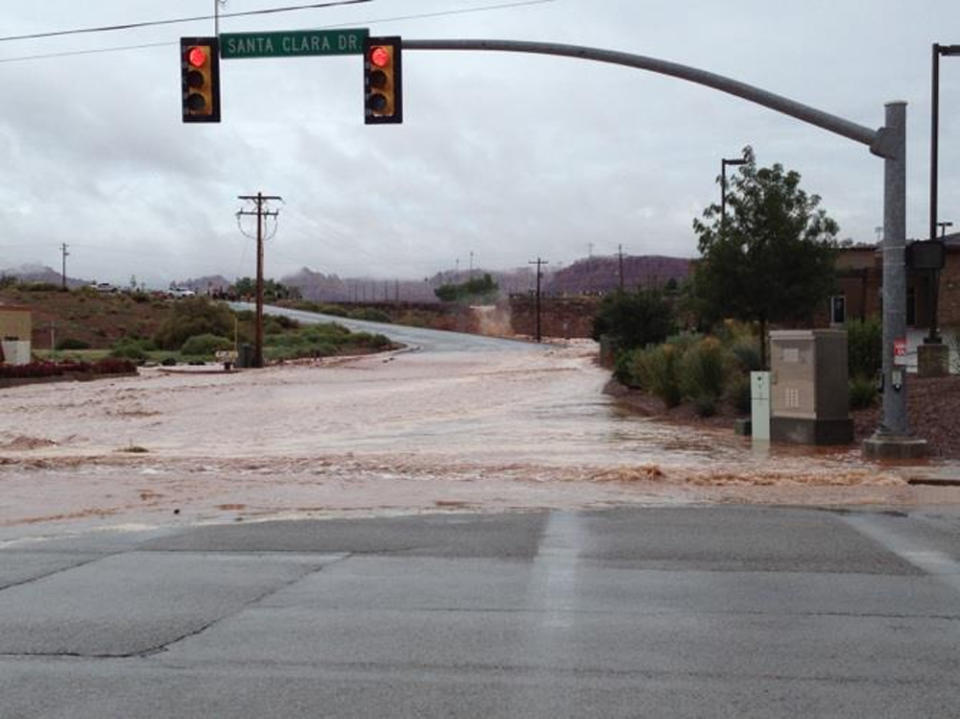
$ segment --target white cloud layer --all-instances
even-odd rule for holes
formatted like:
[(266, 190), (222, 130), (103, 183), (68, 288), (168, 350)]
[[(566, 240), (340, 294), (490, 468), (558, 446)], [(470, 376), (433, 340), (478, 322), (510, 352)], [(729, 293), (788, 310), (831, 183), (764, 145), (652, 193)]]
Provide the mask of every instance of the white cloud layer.
[[(707, 88), (633, 69), (561, 58), (500, 53), (405, 51), (403, 126), (363, 126), (360, 56), (221, 61), (223, 123), (209, 126), (180, 124), (178, 37), (212, 33), (212, 20), (119, 32), (0, 42), (0, 147), (3, 206), (0, 267), (38, 261), (59, 268), (59, 243), (70, 244), (69, 275), (123, 283), (133, 274), (154, 284), (199, 274), (252, 275), (254, 248), (236, 227), (237, 195), (263, 192), (284, 196), (278, 231), (267, 247), (267, 274), (276, 277), (304, 266), (330, 274), (417, 278), (469, 261), (490, 268), (518, 267), (537, 255), (564, 264), (588, 253), (612, 254), (621, 242), (628, 253), (696, 256), (691, 220), (717, 198), (720, 161), (751, 144), (761, 165), (779, 162), (802, 173), (804, 189), (822, 195), (824, 208), (841, 224), (841, 236), (872, 242), (882, 214), (882, 162), (858, 144)], [(960, 4), (948, 0), (859, 2), (852, 0), (787, 4), (755, 1), (563, 0), (505, 9), (388, 21), (383, 18), (481, 8), (498, 3), (484, 0), (375, 0), (360, 6), (221, 20), (223, 33), (345, 25), (408, 38), (492, 38), (549, 41), (608, 48), (675, 61), (747, 82), (870, 127), (882, 125), (885, 101), (908, 101), (908, 236), (923, 237), (928, 223), (931, 43), (960, 43)], [(206, 0), (144, 0), (140, 2), (51, 0), (40, 3), (4, 3), (4, 35), (209, 14), (214, 4)], [(940, 217), (960, 223), (960, 56), (941, 59)], [(155, 43), (160, 47), (32, 60), (13, 60), (27, 56)], [(279, 0), (228, 0), (225, 13), (290, 4)]]

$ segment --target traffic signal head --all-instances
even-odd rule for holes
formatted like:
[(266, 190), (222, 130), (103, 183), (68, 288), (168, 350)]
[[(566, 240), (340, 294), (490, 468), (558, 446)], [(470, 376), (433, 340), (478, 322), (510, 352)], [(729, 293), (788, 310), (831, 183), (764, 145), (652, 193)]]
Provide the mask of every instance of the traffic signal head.
[(401, 37), (366, 37), (364, 44), (364, 74), (365, 124), (402, 124)]
[(218, 39), (214, 36), (200, 38), (181, 38), (180, 44), (182, 92), (182, 119), (184, 123), (205, 122), (220, 122), (219, 73), (219, 52)]

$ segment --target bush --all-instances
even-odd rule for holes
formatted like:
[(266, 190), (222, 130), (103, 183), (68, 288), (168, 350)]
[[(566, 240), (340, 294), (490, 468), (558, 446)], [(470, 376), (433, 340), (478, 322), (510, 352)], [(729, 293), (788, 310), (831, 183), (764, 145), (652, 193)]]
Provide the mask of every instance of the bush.
[(392, 322), (390, 315), (383, 311), (375, 308), (359, 308), (349, 312), (348, 316), (353, 319), (384, 323), (388, 323)]
[(181, 299), (170, 306), (170, 315), (161, 325), (154, 338), (157, 345), (164, 349), (175, 350), (179, 348), (190, 338), (197, 335), (210, 334), (222, 337), (232, 335), (234, 331), (234, 315), (225, 304), (210, 301), (207, 297), (198, 296)]
[(862, 375), (854, 375), (849, 382), (849, 403), (851, 409), (865, 409), (873, 406), (878, 398), (878, 391), (875, 380), (871, 377)]
[(177, 362), (176, 358), (172, 356), (165, 356), (159, 363), (163, 366), (176, 366)]
[(90, 348), (90, 344), (85, 341), (68, 337), (57, 342), (55, 346), (57, 350), (82, 350)]
[(727, 383), (729, 362), (728, 356), (720, 341), (712, 337), (707, 337), (689, 348), (682, 356), (679, 367), (683, 395), (696, 401), (710, 399), (715, 401), (722, 396)]
[(233, 348), (233, 342), (225, 337), (212, 334), (202, 334), (188, 338), (180, 348), (181, 354), (191, 356), (211, 356), (218, 350), (228, 350)]
[(639, 354), (643, 350), (628, 350), (619, 352), (615, 355), (613, 375), (616, 380), (622, 384), (634, 388), (642, 388), (642, 381), (639, 377), (635, 376), (634, 366)]
[(672, 345), (664, 344), (644, 350), (637, 355), (634, 364), (634, 372), (644, 386), (664, 402), (668, 409), (677, 406), (682, 398), (682, 393), (679, 376), (680, 351)]
[(752, 410), (751, 393), (751, 384), (748, 376), (742, 373), (738, 373), (729, 380), (727, 391), (727, 395), (737, 412), (741, 414), (750, 414)]
[(694, 399), (694, 408), (697, 415), (701, 417), (709, 417), (716, 414), (717, 404), (716, 398), (708, 395), (703, 395)]
[(324, 304), (318, 306), (316, 312), (330, 316), (343, 317), (348, 317), (348, 311), (342, 307), (336, 305)]
[(38, 281), (36, 282), (23, 282), (19, 283), (18, 288), (23, 291), (28, 292), (55, 292), (61, 289), (60, 285), (55, 283)]
[(880, 370), (882, 362), (882, 324), (878, 318), (871, 318), (866, 320), (852, 320), (846, 323), (848, 350), (848, 368), (850, 377), (860, 376), (865, 377), (872, 377)]
[(760, 350), (759, 343), (756, 338), (739, 338), (732, 343), (730, 347), (731, 352), (743, 372), (762, 371)]
[(143, 361), (147, 359), (146, 351), (139, 340), (131, 338), (122, 338), (115, 343), (110, 353), (111, 357), (137, 361)]
[(641, 290), (635, 293), (617, 292), (607, 295), (602, 300), (593, 324), (593, 339), (599, 341), (601, 335), (609, 335), (615, 338), (622, 349), (630, 349), (662, 342), (673, 332), (674, 318), (672, 307), (658, 291)]

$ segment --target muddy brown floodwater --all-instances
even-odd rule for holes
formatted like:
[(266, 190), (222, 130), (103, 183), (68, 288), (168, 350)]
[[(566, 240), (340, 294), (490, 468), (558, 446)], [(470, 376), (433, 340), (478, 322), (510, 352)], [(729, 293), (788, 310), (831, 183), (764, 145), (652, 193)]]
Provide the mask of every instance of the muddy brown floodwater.
[(483, 351), (409, 352), (229, 373), (142, 371), (139, 377), (27, 386), (4, 390), (0, 414), (0, 539), (105, 528), (314, 516), (338, 516), (468, 510), (499, 511), (540, 508), (596, 508), (625, 505), (709, 502), (918, 505), (960, 501), (960, 490), (908, 485), (905, 478), (944, 467), (887, 467), (864, 462), (857, 448), (827, 451), (792, 448), (757, 449), (731, 432), (665, 424), (631, 414), (600, 391), (608, 375), (594, 364), (595, 344), (583, 341), (543, 349), (535, 346)]

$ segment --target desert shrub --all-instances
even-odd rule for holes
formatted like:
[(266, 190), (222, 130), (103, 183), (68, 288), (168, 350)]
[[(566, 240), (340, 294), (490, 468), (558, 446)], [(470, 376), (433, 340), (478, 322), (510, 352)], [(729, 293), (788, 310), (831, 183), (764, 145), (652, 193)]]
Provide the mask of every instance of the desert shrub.
[(67, 337), (60, 340), (56, 343), (56, 350), (82, 350), (91, 348), (88, 342), (79, 339)]
[(293, 318), (283, 315), (271, 315), (270, 318), (275, 321), (280, 328), (285, 330), (296, 329), (300, 327), (300, 322)]
[(756, 338), (742, 337), (733, 341), (730, 345), (730, 350), (733, 356), (736, 360), (742, 372), (759, 371), (763, 369), (761, 365), (761, 357), (759, 343)]
[(116, 342), (110, 352), (110, 357), (139, 361), (143, 361), (147, 359), (147, 353), (140, 341), (134, 338), (124, 337)]
[(17, 285), (19, 289), (26, 292), (55, 292), (61, 289), (60, 285), (54, 283), (37, 281), (38, 282), (22, 282)]
[(190, 337), (183, 344), (180, 349), (181, 354), (189, 356), (211, 356), (218, 350), (228, 350), (233, 348), (233, 342), (225, 337), (207, 333)]
[(383, 311), (375, 308), (359, 308), (349, 312), (348, 316), (353, 319), (385, 323), (389, 323), (392, 321), (390, 315)]
[(169, 306), (169, 314), (155, 334), (154, 339), (157, 345), (164, 349), (175, 350), (181, 347), (190, 338), (194, 336), (208, 334), (224, 337), (232, 335), (234, 331), (234, 314), (225, 304), (214, 302), (203, 296), (182, 298)]
[(679, 364), (683, 354), (675, 347), (669, 344), (665, 344), (649, 348), (638, 353), (635, 358), (633, 365), (633, 371), (641, 384), (663, 401), (668, 408), (677, 406), (683, 397), (680, 382)]
[(636, 362), (638, 353), (643, 350), (629, 350), (617, 352), (615, 356), (613, 374), (614, 378), (620, 383), (629, 387), (638, 388), (642, 387), (642, 383), (639, 377), (636, 377), (634, 371), (634, 363)]
[(337, 305), (327, 304), (320, 304), (315, 311), (322, 314), (339, 317), (347, 317), (349, 313), (346, 309)]
[(852, 320), (846, 323), (848, 350), (848, 367), (850, 377), (860, 376), (871, 377), (880, 369), (882, 361), (882, 324), (878, 318), (870, 318), (866, 320)]
[(857, 374), (853, 376), (849, 382), (849, 403), (851, 409), (865, 409), (873, 406), (878, 398), (878, 391), (875, 380), (871, 377)]
[(693, 400), (694, 409), (697, 415), (701, 417), (709, 417), (715, 415), (717, 410), (717, 398), (707, 395), (701, 395)]
[(163, 366), (176, 366), (177, 362), (176, 358), (172, 356), (165, 356), (159, 363)]
[(743, 414), (750, 414), (752, 409), (751, 396), (751, 384), (748, 375), (741, 373), (736, 373), (730, 378), (727, 389), (727, 396), (730, 401), (738, 413)]
[(715, 401), (723, 395), (728, 376), (729, 356), (719, 340), (713, 337), (707, 337), (690, 347), (683, 353), (679, 366), (681, 388), (684, 395), (696, 401), (701, 399), (710, 398)]

